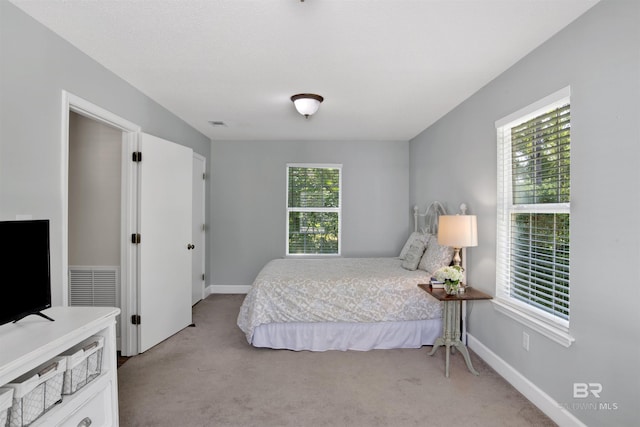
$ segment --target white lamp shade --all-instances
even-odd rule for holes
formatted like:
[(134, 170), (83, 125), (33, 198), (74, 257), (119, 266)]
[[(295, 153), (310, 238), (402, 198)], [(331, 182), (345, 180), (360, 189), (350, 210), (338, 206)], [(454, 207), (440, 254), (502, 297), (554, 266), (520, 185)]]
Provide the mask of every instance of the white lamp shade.
[(323, 97), (313, 94), (299, 94), (291, 97), (295, 107), (298, 112), (306, 117), (308, 117), (314, 114), (318, 111), (320, 104), (323, 100)]
[(438, 243), (444, 246), (448, 246), (456, 248), (471, 247), (477, 246), (477, 220), (475, 215), (440, 215), (438, 222)]

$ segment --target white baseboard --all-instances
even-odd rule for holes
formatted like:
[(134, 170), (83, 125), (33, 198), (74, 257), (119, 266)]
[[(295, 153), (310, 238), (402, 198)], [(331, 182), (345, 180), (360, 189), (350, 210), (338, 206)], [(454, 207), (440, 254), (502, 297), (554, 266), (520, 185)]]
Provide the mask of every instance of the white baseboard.
[(205, 288), (204, 297), (206, 297), (212, 294), (246, 294), (250, 289), (252, 285), (210, 285)]
[(585, 427), (587, 426), (583, 423), (570, 412), (505, 361), (474, 337), (470, 334), (467, 334), (468, 346), (471, 349), (507, 381), (557, 424), (562, 427), (567, 426)]

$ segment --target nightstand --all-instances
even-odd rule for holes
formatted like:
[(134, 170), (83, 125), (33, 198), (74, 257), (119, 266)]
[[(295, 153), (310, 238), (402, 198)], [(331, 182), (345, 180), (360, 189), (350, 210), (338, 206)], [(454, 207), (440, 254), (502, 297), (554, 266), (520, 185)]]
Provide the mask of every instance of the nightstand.
[(446, 350), (445, 375), (449, 377), (450, 354), (452, 346), (460, 351), (464, 358), (469, 371), (476, 375), (480, 374), (473, 368), (467, 348), (460, 338), (461, 306), (463, 301), (480, 300), (487, 300), (493, 297), (489, 295), (470, 287), (465, 288), (465, 293), (454, 295), (447, 295), (444, 289), (435, 289), (429, 284), (419, 284), (418, 286), (435, 298), (444, 303), (443, 320), (443, 329), (442, 336), (437, 338), (429, 355), (433, 356), (440, 346), (445, 346)]

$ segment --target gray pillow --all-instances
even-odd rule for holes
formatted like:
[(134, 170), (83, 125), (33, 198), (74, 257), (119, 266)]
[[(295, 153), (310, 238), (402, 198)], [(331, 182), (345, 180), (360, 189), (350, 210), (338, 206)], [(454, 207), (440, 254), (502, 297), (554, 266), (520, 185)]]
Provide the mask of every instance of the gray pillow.
[(402, 267), (408, 270), (412, 271), (416, 270), (420, 261), (425, 250), (425, 246), (424, 241), (416, 240), (410, 247), (406, 254), (404, 259), (402, 263)]
[(413, 232), (409, 237), (406, 242), (400, 253), (399, 258), (401, 259), (405, 259), (408, 252), (412, 244), (418, 241), (422, 242), (426, 248), (429, 239), (429, 235), (418, 232)]
[(430, 239), (429, 243), (419, 263), (418, 268), (432, 274), (440, 268), (446, 266), (450, 265), (453, 257), (454, 249), (448, 246), (442, 246), (438, 244), (437, 238), (434, 237)]

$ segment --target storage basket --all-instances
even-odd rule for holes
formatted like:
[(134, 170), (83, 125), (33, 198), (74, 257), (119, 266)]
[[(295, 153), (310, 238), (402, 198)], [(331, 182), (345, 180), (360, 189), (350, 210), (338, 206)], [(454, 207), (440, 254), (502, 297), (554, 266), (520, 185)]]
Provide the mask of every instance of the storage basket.
[(13, 397), (8, 419), (8, 427), (21, 427), (29, 425), (62, 399), (62, 389), (66, 367), (66, 359), (62, 357), (56, 357), (45, 364), (23, 375), (12, 382), (3, 387), (13, 388)]
[(104, 345), (104, 336), (93, 336), (62, 354), (66, 359), (66, 370), (64, 374), (64, 383), (62, 393), (66, 395), (73, 394), (100, 375), (102, 366), (102, 357)]
[(13, 389), (9, 388), (0, 388), (0, 427), (4, 427), (7, 425), (8, 417), (8, 412), (12, 405)]

